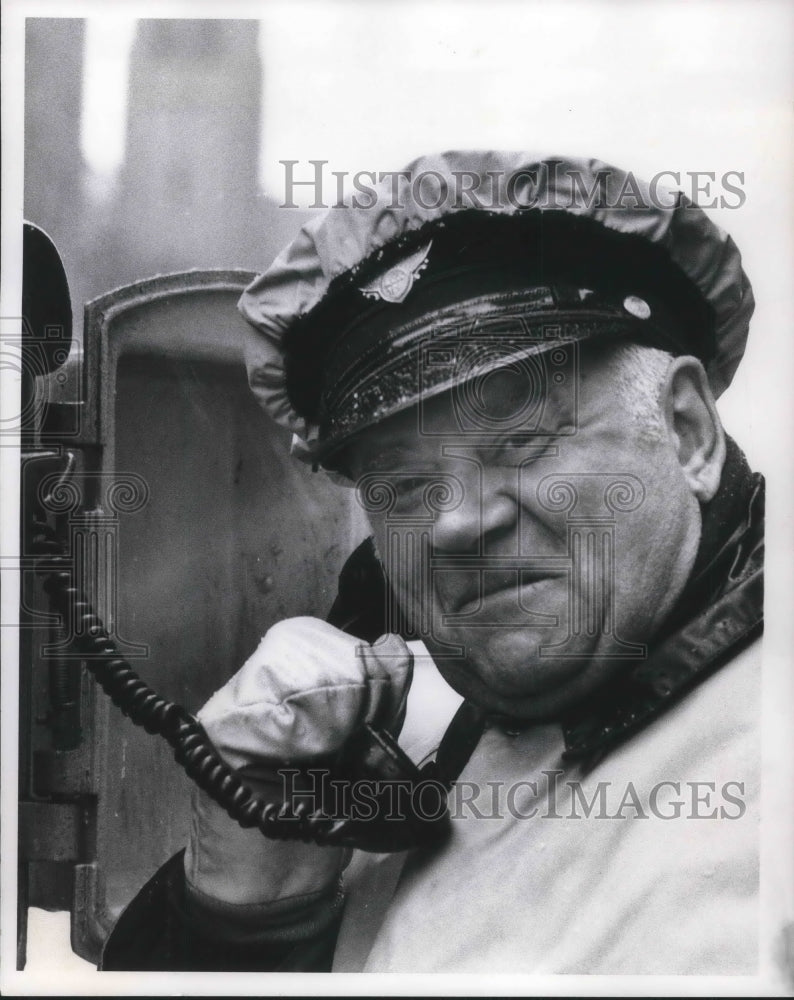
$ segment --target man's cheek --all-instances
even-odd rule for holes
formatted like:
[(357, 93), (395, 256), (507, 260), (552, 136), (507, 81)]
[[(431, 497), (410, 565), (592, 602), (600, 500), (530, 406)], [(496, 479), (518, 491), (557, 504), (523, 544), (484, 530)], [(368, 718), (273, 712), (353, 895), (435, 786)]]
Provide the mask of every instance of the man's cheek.
[(387, 610), (389, 630), (404, 634), (409, 633), (424, 639), (425, 634), (438, 631), (441, 620), (441, 611), (433, 590), (429, 559), (411, 551), (410, 542), (408, 549), (402, 546), (400, 555), (396, 556), (394, 550), (390, 554), (391, 558), (383, 558), (384, 570), (392, 593)]

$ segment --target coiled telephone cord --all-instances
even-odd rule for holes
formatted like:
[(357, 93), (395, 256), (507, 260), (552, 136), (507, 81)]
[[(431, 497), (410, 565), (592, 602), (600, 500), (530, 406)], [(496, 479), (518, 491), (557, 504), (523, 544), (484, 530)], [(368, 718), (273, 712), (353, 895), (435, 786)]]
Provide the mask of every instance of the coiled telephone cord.
[(84, 660), (86, 667), (115, 705), (136, 725), (165, 738), (173, 749), (176, 760), (192, 780), (244, 828), (257, 828), (270, 839), (295, 840), (322, 845), (347, 845), (348, 821), (343, 819), (332, 820), (319, 809), (310, 811), (305, 802), (276, 804), (262, 799), (234, 773), (218, 754), (199, 721), (182, 706), (164, 698), (147, 685), (118, 650), (97, 614), (73, 582), (69, 559), (54, 530), (45, 522), (34, 520), (33, 554), (47, 558), (48, 568), (36, 571), (44, 577), (44, 589), (70, 629), (71, 643)]

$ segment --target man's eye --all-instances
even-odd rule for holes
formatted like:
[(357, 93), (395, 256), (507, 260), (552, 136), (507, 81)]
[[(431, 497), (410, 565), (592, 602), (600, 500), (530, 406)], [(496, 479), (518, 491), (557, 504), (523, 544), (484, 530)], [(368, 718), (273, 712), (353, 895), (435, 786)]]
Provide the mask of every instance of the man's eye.
[(505, 461), (509, 461), (513, 465), (527, 465), (546, 458), (559, 456), (559, 437), (550, 434), (534, 437), (529, 440), (516, 438), (507, 443), (503, 450)]
[(526, 435), (515, 434), (502, 438), (482, 450), (484, 459), (491, 464), (503, 466), (519, 466), (527, 464), (549, 453), (553, 453), (550, 445), (544, 439), (532, 440), (528, 441)]

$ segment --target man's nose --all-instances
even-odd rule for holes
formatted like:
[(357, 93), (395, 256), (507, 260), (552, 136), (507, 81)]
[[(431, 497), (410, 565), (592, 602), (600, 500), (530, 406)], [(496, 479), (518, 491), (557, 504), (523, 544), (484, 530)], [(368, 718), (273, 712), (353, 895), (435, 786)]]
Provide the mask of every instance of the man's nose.
[(491, 470), (475, 462), (466, 462), (457, 468), (455, 474), (461, 485), (460, 500), (453, 506), (438, 513), (434, 523), (433, 534), (434, 548), (439, 552), (475, 554), (483, 554), (497, 541), (513, 535), (517, 529), (518, 507), (515, 487), (508, 470)]

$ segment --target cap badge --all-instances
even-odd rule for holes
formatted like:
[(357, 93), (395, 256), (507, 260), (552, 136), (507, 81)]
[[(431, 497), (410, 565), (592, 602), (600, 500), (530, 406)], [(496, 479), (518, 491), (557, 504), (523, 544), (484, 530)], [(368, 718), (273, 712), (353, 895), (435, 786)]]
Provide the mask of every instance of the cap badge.
[(644, 320), (649, 318), (651, 314), (651, 308), (645, 300), (635, 295), (629, 295), (624, 299), (623, 304), (624, 309), (630, 314), (639, 319)]
[(424, 247), (407, 256), (401, 261), (384, 272), (377, 278), (368, 284), (361, 287), (360, 290), (367, 298), (380, 299), (390, 303), (400, 303), (405, 299), (428, 262), (427, 258), (432, 244), (432, 240)]

